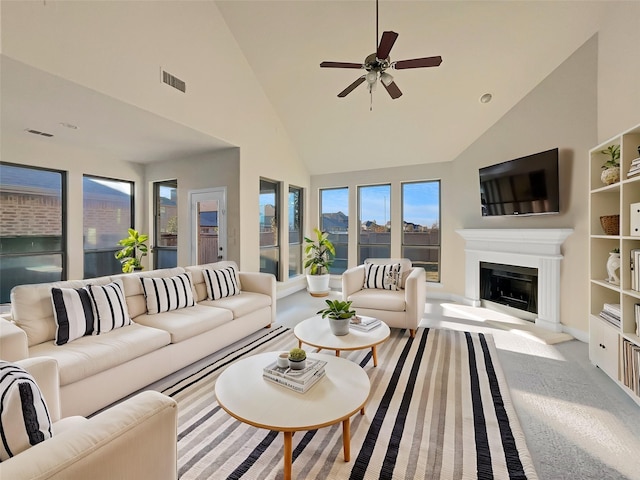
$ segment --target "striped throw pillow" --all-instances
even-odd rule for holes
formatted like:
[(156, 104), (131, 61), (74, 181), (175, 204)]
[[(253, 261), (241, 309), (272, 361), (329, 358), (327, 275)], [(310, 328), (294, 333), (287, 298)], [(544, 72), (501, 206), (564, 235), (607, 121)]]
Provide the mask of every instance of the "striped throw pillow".
[(92, 333), (94, 328), (94, 318), (91, 298), (87, 289), (83, 288), (76, 289), (70, 288), (54, 288), (51, 289), (51, 295), (56, 325), (55, 344), (62, 345), (81, 337)]
[(155, 314), (187, 307), (194, 306), (195, 302), (193, 295), (191, 277), (191, 273), (185, 273), (172, 277), (159, 278), (149, 277), (141, 277), (143, 289), (146, 300), (148, 314)]
[(14, 364), (0, 360), (0, 425), (2, 433), (2, 440), (0, 444), (0, 462), (7, 460), (32, 446), (47, 440), (53, 436), (52, 423), (48, 408), (38, 386), (33, 378), (28, 372)]
[(371, 289), (382, 289), (395, 291), (400, 289), (401, 271), (401, 266), (400, 262), (395, 264), (387, 264), (383, 265), (371, 264), (365, 264), (365, 273), (364, 288)]
[(118, 279), (111, 283), (104, 285), (89, 285), (86, 287), (90, 294), (93, 306), (94, 322), (94, 330), (93, 334), (97, 335), (108, 332), (114, 329), (123, 327), (131, 324), (127, 306), (125, 299), (122, 281)]
[(209, 300), (214, 300), (239, 294), (240, 290), (236, 275), (236, 271), (234, 267), (231, 266), (223, 269), (204, 269), (203, 272)]

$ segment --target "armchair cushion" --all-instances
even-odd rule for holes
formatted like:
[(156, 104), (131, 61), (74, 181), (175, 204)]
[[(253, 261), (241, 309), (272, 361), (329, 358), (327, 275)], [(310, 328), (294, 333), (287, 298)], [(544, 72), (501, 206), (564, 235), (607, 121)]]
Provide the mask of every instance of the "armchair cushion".
[(26, 371), (17, 365), (0, 360), (0, 422), (2, 433), (2, 440), (0, 444), (0, 461), (5, 461), (27, 449), (52, 437), (53, 433), (52, 422), (46, 402), (33, 377)]
[(400, 263), (386, 264), (379, 265), (381, 264), (365, 263), (365, 278), (363, 287), (366, 289), (381, 289), (395, 291), (400, 289), (401, 275), (401, 267)]

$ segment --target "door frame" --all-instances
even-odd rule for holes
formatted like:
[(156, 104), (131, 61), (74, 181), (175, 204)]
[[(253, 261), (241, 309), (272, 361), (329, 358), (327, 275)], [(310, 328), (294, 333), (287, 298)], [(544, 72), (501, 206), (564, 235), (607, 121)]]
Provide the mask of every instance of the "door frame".
[(222, 257), (216, 261), (222, 261), (227, 259), (227, 236), (226, 207), (227, 187), (222, 187), (213, 187), (211, 188), (188, 190), (188, 196), (190, 216), (190, 236), (191, 242), (190, 256), (192, 265), (198, 265), (198, 234), (196, 230), (198, 224), (197, 211), (194, 207), (194, 202), (211, 201), (218, 200), (218, 240), (219, 254)]

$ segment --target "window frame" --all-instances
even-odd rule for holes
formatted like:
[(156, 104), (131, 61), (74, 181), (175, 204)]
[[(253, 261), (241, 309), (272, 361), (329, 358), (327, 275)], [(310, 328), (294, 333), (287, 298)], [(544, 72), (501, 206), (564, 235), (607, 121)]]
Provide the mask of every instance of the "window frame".
[[(277, 281), (281, 280), (282, 261), (280, 233), (281, 205), (280, 195), (282, 190), (281, 182), (266, 178), (260, 176), (259, 181), (259, 211), (262, 206), (260, 197), (263, 195), (263, 184), (268, 185), (273, 187), (274, 199), (274, 214), (271, 224), (275, 231), (273, 232), (274, 245), (262, 245), (263, 223), (259, 217), (259, 238), (260, 260), (260, 272), (271, 273), (275, 275)], [(274, 268), (266, 268), (266, 261), (269, 260), (276, 262)], [(263, 266), (263, 258), (266, 260)], [(268, 254), (263, 257), (264, 252)]]
[[(329, 274), (339, 275), (348, 269), (349, 253), (349, 204), (350, 188), (345, 186), (346, 187), (336, 187), (320, 188), (319, 191), (318, 202), (319, 210), (319, 230), (329, 233), (329, 238), (332, 242), (336, 250), (336, 256), (332, 264), (329, 269)], [(331, 231), (326, 227), (324, 215), (331, 213), (339, 213), (337, 212), (323, 212), (323, 192), (332, 191), (336, 191), (338, 190), (342, 190), (346, 191), (347, 200), (346, 209), (347, 223), (346, 238), (346, 242), (340, 242), (336, 241), (336, 233)], [(341, 261), (344, 260), (344, 268), (336, 266), (337, 260)], [(339, 257), (340, 250), (346, 252), (346, 256), (343, 258)]]
[[(177, 267), (177, 242), (175, 246), (167, 246), (159, 245), (159, 240), (161, 237), (161, 225), (160, 218), (161, 214), (160, 209), (160, 189), (163, 187), (168, 187), (175, 188), (176, 192), (176, 206), (177, 204), (177, 197), (178, 183), (177, 178), (173, 180), (169, 180), (153, 182), (153, 213), (154, 217), (153, 228), (154, 234), (153, 257), (153, 261), (154, 269)], [(176, 260), (175, 265), (169, 265), (164, 263), (160, 264), (161, 255), (162, 251), (167, 252), (174, 251)], [(178, 235), (176, 232), (176, 243), (178, 239)]]
[[(356, 200), (357, 204), (357, 228), (358, 232), (356, 241), (358, 264), (362, 264), (366, 258), (389, 258), (391, 254), (392, 240), (391, 206), (392, 188), (391, 183), (381, 183), (379, 184), (375, 184), (359, 185), (357, 188), (357, 196)], [(389, 243), (371, 243), (365, 244), (361, 243), (362, 227), (363, 219), (361, 218), (362, 214), (362, 197), (361, 193), (365, 188), (388, 187), (389, 191), (388, 194), (389, 204), (384, 206), (388, 211), (384, 213), (388, 216), (389, 228), (386, 228), (387, 221), (383, 226), (385, 229), (389, 236)], [(367, 256), (363, 258), (362, 250), (366, 247), (368, 248), (372, 246), (381, 247), (388, 247), (386, 252), (381, 252), (373, 256)]]
[[(303, 266), (304, 260), (304, 234), (303, 230), (304, 226), (304, 188), (293, 185), (289, 185), (288, 200), (288, 204), (291, 217), (291, 209), (294, 209), (293, 215), (294, 215), (293, 221), (294, 227), (297, 226), (297, 241), (292, 242), (292, 236), (291, 224), (288, 218), (288, 235), (289, 251), (288, 278), (294, 278), (304, 274), (304, 270)], [(291, 195), (297, 195), (298, 203), (297, 209), (291, 205)], [(297, 262), (292, 266), (292, 252), (297, 252)]]

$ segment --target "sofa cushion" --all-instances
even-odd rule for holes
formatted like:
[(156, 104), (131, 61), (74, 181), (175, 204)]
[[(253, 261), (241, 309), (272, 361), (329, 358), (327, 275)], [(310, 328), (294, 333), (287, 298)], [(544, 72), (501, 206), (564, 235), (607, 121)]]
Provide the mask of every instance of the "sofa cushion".
[(11, 293), (11, 302), (12, 318), (17, 325), (24, 330), (27, 336), (29, 346), (31, 346), (54, 339), (56, 328), (51, 297), (51, 288), (82, 288), (90, 283), (94, 285), (104, 285), (111, 281), (111, 277), (100, 277), (87, 280), (76, 280), (37, 284), (19, 285), (12, 288)]
[(201, 302), (193, 307), (165, 312), (157, 315), (147, 314), (136, 317), (136, 323), (147, 326), (164, 330), (170, 334), (171, 338), (171, 343), (179, 343), (179, 342), (215, 328), (222, 324), (230, 322), (233, 318), (232, 312), (226, 309), (209, 306), (203, 306)]
[[(52, 341), (33, 346), (29, 350), (30, 356), (47, 356), (54, 357), (58, 363), (60, 376), (60, 385), (67, 385), (120, 365), (154, 351), (170, 343), (170, 335), (165, 331), (136, 324), (132, 324), (100, 335), (85, 336), (67, 344), (62, 348), (55, 345)], [(131, 375), (139, 375), (139, 372), (131, 372)]]
[(62, 345), (85, 335), (89, 335), (93, 332), (94, 324), (93, 308), (91, 298), (87, 289), (83, 287), (78, 289), (53, 287), (51, 290), (51, 297), (53, 304), (53, 308), (56, 327), (55, 341), (56, 345)]
[(209, 300), (214, 300), (239, 294), (240, 290), (238, 285), (236, 269), (232, 266), (231, 266), (223, 269), (204, 269), (203, 274)]
[(368, 289), (381, 289), (394, 291), (400, 289), (401, 277), (401, 267), (400, 263), (386, 264), (381, 265), (370, 263), (365, 263), (365, 275), (363, 288)]
[(192, 289), (191, 274), (187, 272), (176, 276), (155, 278), (153, 277), (141, 277), (144, 294), (146, 299), (147, 311), (148, 314), (155, 314), (183, 308), (195, 306)]
[(198, 304), (208, 307), (213, 306), (230, 310), (233, 314), (233, 318), (237, 318), (246, 315), (262, 308), (271, 306), (272, 300), (270, 296), (254, 292), (242, 291), (240, 294), (215, 300), (204, 300)]
[(191, 272), (195, 295), (195, 300), (199, 303), (200, 301), (208, 299), (208, 294), (203, 272), (206, 269), (214, 270), (227, 268), (228, 267), (234, 267), (236, 275), (236, 280), (239, 290), (242, 290), (242, 284), (241, 282), (237, 264), (232, 261), (223, 261), (219, 262), (185, 267), (186, 271)]
[(52, 422), (47, 405), (34, 379), (28, 372), (16, 365), (0, 360), (0, 423), (2, 434), (2, 440), (0, 444), (0, 461), (5, 461), (34, 445), (40, 443), (53, 436)]
[(376, 289), (363, 289), (352, 294), (346, 299), (352, 302), (352, 309), (362, 308), (398, 312), (406, 311), (405, 293), (401, 290), (395, 291)]
[(94, 334), (99, 335), (131, 324), (131, 320), (128, 311), (127, 304), (125, 300), (123, 285), (121, 280), (118, 279), (106, 285), (95, 285), (89, 284), (87, 288), (92, 299), (94, 319)]

